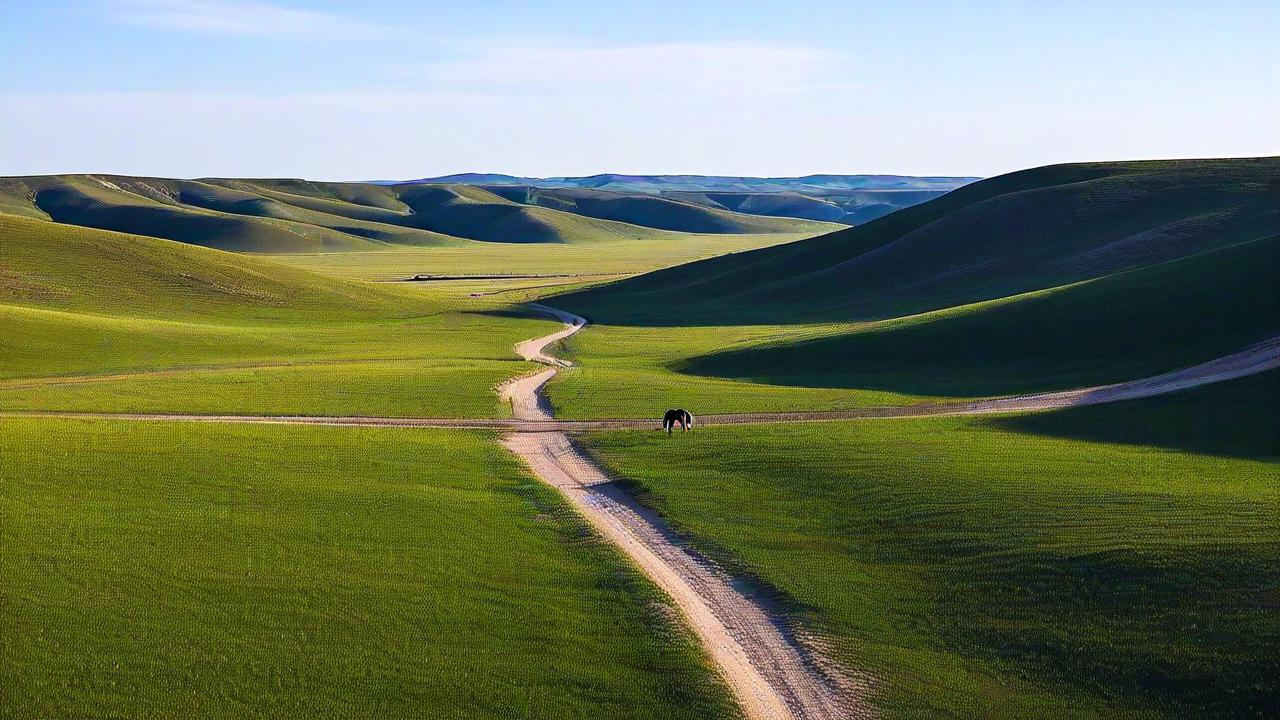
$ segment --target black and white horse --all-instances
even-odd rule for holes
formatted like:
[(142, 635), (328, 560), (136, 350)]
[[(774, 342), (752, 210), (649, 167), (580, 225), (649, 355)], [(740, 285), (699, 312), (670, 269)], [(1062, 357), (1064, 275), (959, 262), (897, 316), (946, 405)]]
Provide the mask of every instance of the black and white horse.
[(670, 409), (665, 412), (662, 423), (662, 429), (671, 434), (673, 429), (676, 424), (680, 425), (682, 432), (686, 431), (692, 428), (693, 424), (693, 416), (687, 411), (683, 409)]

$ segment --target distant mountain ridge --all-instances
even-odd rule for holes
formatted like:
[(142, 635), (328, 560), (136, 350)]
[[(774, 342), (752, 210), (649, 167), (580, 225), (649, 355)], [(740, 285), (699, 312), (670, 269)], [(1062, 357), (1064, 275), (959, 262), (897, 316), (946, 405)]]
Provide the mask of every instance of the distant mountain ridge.
[(492, 173), (462, 173), (450, 175), (402, 181), (376, 181), (379, 185), (432, 184), (451, 184), (521, 186), (549, 189), (570, 188), (652, 193), (673, 192), (789, 192), (835, 190), (925, 190), (948, 191), (976, 181), (980, 177), (916, 176), (873, 174), (818, 174), (794, 177), (721, 176), (707, 175), (636, 175), (605, 173), (588, 176), (524, 177)]
[(515, 202), (564, 209), (569, 205), (594, 216), (622, 219), (632, 216), (634, 208), (621, 215), (596, 215), (584, 193), (597, 193), (594, 198), (603, 200), (604, 192), (621, 196), (659, 198), (716, 210), (779, 218), (789, 218), (857, 225), (937, 197), (981, 179), (976, 177), (952, 177), (861, 174), (857, 175), (818, 174), (796, 177), (763, 177), (680, 175), (633, 175), (609, 173), (580, 177), (533, 178), (489, 173), (464, 173), (447, 176), (404, 181), (385, 181), (372, 184), (391, 187), (443, 184), (466, 185), (482, 188)]

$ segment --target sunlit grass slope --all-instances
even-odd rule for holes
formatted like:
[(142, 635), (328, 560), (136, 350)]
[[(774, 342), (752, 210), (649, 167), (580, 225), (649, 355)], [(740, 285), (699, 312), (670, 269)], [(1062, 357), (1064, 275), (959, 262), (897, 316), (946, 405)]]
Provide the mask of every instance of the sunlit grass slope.
[(685, 407), (697, 414), (855, 408), (872, 405), (897, 405), (921, 401), (923, 396), (872, 389), (808, 387), (763, 384), (740, 379), (688, 374), (676, 370), (688, 356), (803, 338), (822, 337), (848, 330), (849, 326), (799, 325), (775, 326), (730, 326), (671, 328), (648, 328), (593, 325), (562, 343), (558, 353), (575, 361), (578, 365), (560, 372), (547, 387), (547, 394), (558, 416), (568, 418), (631, 417), (659, 417), (667, 407)]
[(341, 250), (372, 249), (379, 246), (362, 237), (295, 220), (252, 203), (218, 205), (214, 203), (186, 204), (181, 202), (181, 186), (195, 183), (126, 182), (124, 178), (109, 176), (48, 176), (44, 177), (0, 180), (0, 194), (6, 196), (6, 210), (13, 212), (20, 198), (28, 198), (30, 205), (23, 214), (65, 224), (125, 232), (229, 250), (245, 251), (292, 252), (307, 250)]
[(637, 274), (715, 256), (781, 244), (811, 237), (812, 233), (786, 234), (685, 234), (642, 240), (615, 239), (588, 243), (496, 243), (474, 242), (459, 246), (384, 250), (375, 252), (296, 253), (272, 257), (278, 262), (341, 277), (377, 280), (403, 279), (417, 275), (481, 275), (498, 274), (511, 276), (552, 274), (586, 276)]
[(929, 395), (978, 396), (1058, 389), (1116, 382), (1152, 375), (1220, 357), (1280, 333), (1280, 236), (1274, 236), (1056, 289), (875, 324), (866, 328), (803, 342), (751, 348), (694, 358), (678, 366), (684, 372), (722, 376), (780, 385), (859, 388)]
[[(687, 232), (736, 233), (818, 233), (840, 226), (791, 218), (760, 218), (666, 201), (670, 205), (695, 212), (577, 213), (572, 206), (558, 209), (516, 203), (480, 188), (461, 185), (410, 184), (390, 186), (284, 180), (183, 180), (105, 175), (69, 175), (0, 178), (0, 211), (61, 223), (151, 236), (229, 250), (273, 253), (371, 251), (408, 246), (467, 246), (479, 243), (589, 243), (677, 239), (694, 240)], [(626, 207), (626, 198), (613, 198), (596, 205)], [(624, 223), (610, 219), (611, 214), (630, 219)], [(707, 224), (706, 217), (722, 218), (723, 222)]]
[(154, 424), (12, 419), (0, 423), (0, 680), (4, 717), (473, 718), (684, 718), (735, 717), (725, 693), (655, 591), (587, 530), (550, 489), (526, 476), (491, 437), (454, 431)]
[(871, 673), (884, 717), (1095, 718), (1232, 718), (1273, 716), (1280, 693), (1280, 621), (1273, 608), (1280, 574), (1280, 433), (1274, 412), (1280, 399), (1280, 373), (1274, 372), (1165, 397), (1045, 414), (979, 419), (928, 419), (704, 429), (689, 436), (625, 432), (592, 435), (588, 445), (647, 503), (659, 510), (699, 547), (777, 594), (796, 622), (818, 635), (850, 672)]
[(57, 410), (424, 415), (488, 416), (501, 411), (491, 385), (531, 367), (513, 356), (511, 345), (554, 325), (546, 321), (496, 317), (472, 311), (506, 307), (483, 299), (450, 300), (417, 286), (366, 284), (325, 277), (256, 258), (154, 239), (0, 215), (4, 243), (0, 257), (0, 313), (6, 336), (0, 347), (0, 409)]
[(669, 327), (594, 325), (565, 343), (565, 351), (580, 364), (549, 385), (549, 395), (561, 415), (579, 417), (654, 415), (669, 406), (685, 406), (697, 413), (839, 409), (869, 405), (908, 404), (928, 398), (964, 398), (1072, 388), (1147, 377), (1230, 354), (1280, 332), (1280, 237), (1271, 237), (1069, 286), (898, 319), (869, 323)]
[(793, 218), (771, 217), (764, 214), (753, 215), (735, 211), (707, 202), (698, 203), (656, 195), (612, 192), (587, 189), (547, 189), (517, 186), (492, 186), (485, 189), (515, 202), (560, 210), (583, 216), (629, 223), (646, 227), (694, 233), (783, 233), (806, 230), (835, 230), (837, 226), (814, 222), (807, 227)]
[(404, 292), (403, 288), (341, 281), (290, 268), (263, 259), (135, 235), (74, 227), (0, 214), (0, 232), (4, 235), (0, 269), (0, 301), (38, 309), (172, 319), (178, 317), (288, 319), (303, 315), (363, 317), (397, 312), (406, 316), (428, 312), (436, 308), (430, 300)]
[(672, 404), (712, 412), (823, 409), (1060, 389), (1141, 378), (1223, 356), (1280, 333), (1280, 236), (1280, 160), (1266, 159), (1054, 166), (998, 177), (955, 190), (944, 197), (849, 231), (689, 264), (551, 297), (546, 302), (578, 312), (596, 323), (566, 345), (582, 367), (553, 382), (549, 392), (559, 412), (573, 416), (653, 414)]
[(652, 325), (750, 324), (778, 322), (876, 320), (1008, 296), (1098, 277), (1273, 235), (1280, 218), (1280, 158), (1235, 160), (1200, 160), (1064, 165), (1021, 171), (968, 185), (933, 200), (858, 227), (796, 243), (685, 265), (557, 299), (561, 305), (602, 323)]

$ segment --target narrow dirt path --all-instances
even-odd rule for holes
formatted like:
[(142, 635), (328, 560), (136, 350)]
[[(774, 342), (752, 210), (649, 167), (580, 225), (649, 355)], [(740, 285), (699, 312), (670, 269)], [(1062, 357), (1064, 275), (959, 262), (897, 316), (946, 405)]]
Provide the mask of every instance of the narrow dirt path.
[(501, 399), (511, 405), (514, 419), (521, 421), (549, 421), (553, 419), (550, 405), (540, 390), (557, 372), (556, 368), (569, 367), (572, 363), (547, 354), (545, 348), (577, 332), (587, 324), (585, 319), (568, 312), (532, 302), (530, 307), (552, 316), (564, 323), (566, 327), (560, 331), (541, 337), (524, 341), (515, 346), (516, 353), (526, 360), (552, 366), (536, 373), (516, 378), (498, 386)]
[[(871, 717), (862, 688), (838, 674), (822, 670), (830, 665), (797, 640), (767, 603), (742, 591), (727, 573), (683, 544), (665, 522), (618, 488), (562, 431), (509, 433), (502, 444), (523, 460), (540, 479), (557, 489), (600, 533), (626, 555), (673, 600), (728, 683), (750, 720)], [(516, 345), (516, 351), (525, 359), (555, 366), (547, 370), (508, 382), (499, 388), (502, 396), (510, 402), (517, 421), (551, 421), (551, 409), (540, 391), (566, 361), (546, 354), (546, 347), (580, 330), (587, 322), (581, 317), (545, 306), (536, 307), (566, 323), (562, 331)]]
[[(721, 569), (683, 544), (665, 523), (618, 488), (569, 438), (567, 432), (614, 428), (655, 428), (655, 419), (556, 420), (541, 388), (568, 362), (546, 353), (547, 347), (585, 327), (584, 318), (547, 306), (532, 306), (566, 323), (563, 330), (518, 344), (516, 350), (523, 357), (552, 367), (502, 384), (497, 390), (512, 407), (513, 419), (206, 415), (149, 413), (127, 414), (86, 412), (0, 411), (0, 417), (28, 417), (350, 426), (471, 428), (506, 431), (502, 444), (525, 461), (540, 478), (560, 491), (573, 506), (666, 592), (678, 606), (752, 720), (783, 718), (862, 718), (874, 714), (865, 701), (866, 683), (829, 671), (829, 665), (785, 626), (766, 600), (747, 594)], [(1096, 404), (1152, 396), (1250, 375), (1280, 367), (1280, 337), (1275, 337), (1228, 356), (1148, 378), (1102, 386), (990, 399), (830, 411), (701, 415), (699, 425), (722, 425), (1025, 412)]]
[[(699, 426), (807, 422), (1029, 412), (1108, 403), (1170, 393), (1280, 368), (1280, 335), (1227, 356), (1152, 377), (1101, 386), (978, 400), (929, 402), (912, 405), (872, 407), (843, 410), (751, 413), (701, 414), (697, 419)], [(504, 399), (513, 405), (513, 419), (337, 416), (212, 415), (168, 413), (112, 413), (84, 411), (0, 411), (0, 417), (37, 417), (83, 419), (328, 425), (343, 426), (432, 427), (503, 430), (513, 432), (580, 431), (606, 429), (657, 428), (657, 418), (622, 418), (587, 420), (557, 420), (551, 417), (550, 409), (538, 390), (556, 374), (552, 368), (502, 384), (499, 389)], [(564, 367), (566, 362), (540, 352), (549, 344), (573, 333), (572, 328), (557, 332), (554, 339), (540, 345), (530, 359)], [(10, 385), (0, 384), (1, 389), (39, 382), (27, 380)], [(520, 347), (529, 349), (540, 340), (523, 342)], [(86, 377), (73, 382), (89, 381), (94, 378)], [(60, 378), (48, 384), (59, 385)]]

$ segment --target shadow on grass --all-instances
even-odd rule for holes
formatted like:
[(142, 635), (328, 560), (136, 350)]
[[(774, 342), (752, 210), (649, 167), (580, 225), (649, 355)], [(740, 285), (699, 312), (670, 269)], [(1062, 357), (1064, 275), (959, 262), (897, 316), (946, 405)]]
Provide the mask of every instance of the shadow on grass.
[(938, 611), (947, 644), (967, 656), (981, 657), (1030, 680), (1067, 681), (1091, 694), (1160, 707), (1174, 717), (1228, 718), (1271, 717), (1280, 707), (1279, 665), (1267, 649), (1280, 639), (1280, 627), (1265, 607), (1275, 602), (1274, 591), (1280, 575), (1274, 563), (1280, 544), (1264, 542), (1229, 549), (1200, 544), (1156, 549), (1121, 548), (1071, 555), (1043, 552), (1004, 557), (986, 555), (966, 563), (944, 565), (937, 573)]
[(1280, 461), (1280, 369), (1252, 376), (1206, 386), (1168, 395), (1097, 406), (1077, 408), (1054, 412), (993, 419), (986, 422), (997, 427), (1031, 434), (1112, 443), (1152, 446), (1211, 455)]

